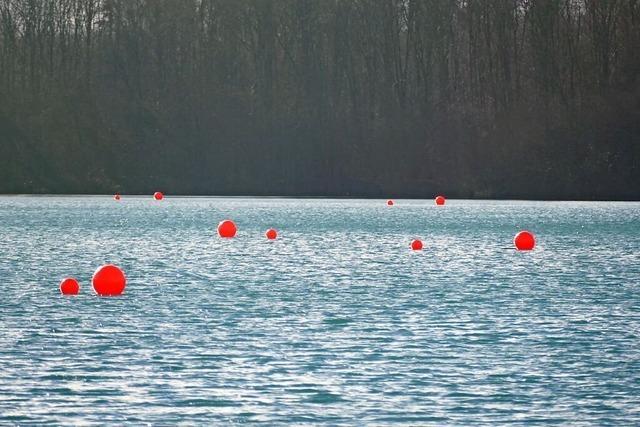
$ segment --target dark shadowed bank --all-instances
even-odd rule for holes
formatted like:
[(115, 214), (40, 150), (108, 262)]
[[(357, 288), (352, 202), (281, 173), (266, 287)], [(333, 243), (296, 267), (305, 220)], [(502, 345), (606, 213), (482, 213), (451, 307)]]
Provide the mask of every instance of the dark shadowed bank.
[(34, 1), (0, 0), (0, 193), (149, 193), (157, 189), (173, 194), (399, 197), (430, 197), (439, 192), (453, 197), (565, 199), (640, 199), (640, 2), (629, 0), (590, 1), (586, 0), (319, 0), (315, 1), (181, 0), (60, 0)]

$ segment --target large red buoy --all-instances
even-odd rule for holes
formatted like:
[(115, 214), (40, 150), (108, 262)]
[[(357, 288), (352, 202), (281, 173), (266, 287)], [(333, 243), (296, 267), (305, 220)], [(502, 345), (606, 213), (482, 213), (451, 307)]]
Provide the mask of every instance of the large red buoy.
[(273, 240), (277, 238), (277, 232), (276, 230), (271, 228), (272, 229), (268, 229), (265, 234), (268, 240)]
[(422, 241), (418, 239), (414, 239), (411, 243), (411, 249), (414, 250), (422, 250), (423, 246), (423, 245)]
[(155, 200), (162, 200), (164, 196), (162, 192), (156, 191), (153, 196)]
[(527, 231), (521, 231), (515, 235), (514, 240), (514, 244), (518, 250), (523, 251), (532, 250), (535, 246), (535, 237), (531, 232)]
[(224, 220), (219, 223), (217, 230), (220, 237), (227, 238), (232, 238), (236, 235), (237, 229), (236, 224), (231, 220)]
[(446, 201), (445, 197), (441, 195), (439, 195), (435, 197), (435, 204), (439, 206), (441, 206), (445, 205), (445, 201)]
[(92, 280), (92, 285), (97, 295), (104, 296), (115, 296), (123, 294), (126, 284), (126, 278), (122, 270), (118, 267), (111, 264), (107, 264), (98, 268), (93, 275)]
[(66, 295), (78, 295), (80, 287), (78, 281), (74, 278), (70, 277), (62, 280), (59, 287), (61, 294)]
[(118, 201), (122, 198), (121, 197), (119, 193), (116, 193), (113, 198), (114, 198), (114, 200)]
[(386, 202), (388, 206), (392, 206), (394, 205), (394, 201), (390, 199), (388, 200), (386, 201), (388, 202)]

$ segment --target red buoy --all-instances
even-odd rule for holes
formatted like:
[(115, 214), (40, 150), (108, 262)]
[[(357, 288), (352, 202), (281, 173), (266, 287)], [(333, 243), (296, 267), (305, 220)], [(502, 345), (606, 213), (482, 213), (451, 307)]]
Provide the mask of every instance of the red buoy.
[(276, 230), (271, 228), (272, 229), (268, 229), (265, 234), (268, 240), (273, 240), (277, 238), (277, 232)]
[(535, 246), (535, 237), (531, 232), (527, 231), (521, 231), (515, 235), (514, 240), (514, 245), (516, 246), (517, 250), (524, 251), (532, 250)]
[(422, 250), (423, 246), (423, 245), (422, 241), (418, 239), (414, 239), (411, 243), (411, 249), (414, 250)]
[(97, 295), (104, 296), (115, 296), (123, 294), (126, 284), (126, 278), (122, 270), (118, 267), (111, 264), (107, 264), (98, 268), (93, 275), (92, 280), (92, 285)]
[(435, 197), (435, 204), (439, 206), (441, 206), (445, 205), (445, 201), (446, 201), (445, 197), (441, 195), (437, 195), (439, 196)]
[(121, 197), (119, 193), (116, 193), (113, 198), (114, 198), (114, 200), (118, 201), (122, 198)]
[(61, 294), (66, 295), (78, 295), (80, 288), (78, 281), (74, 278), (70, 277), (62, 280), (59, 287)]
[(237, 229), (236, 224), (231, 220), (224, 220), (219, 223), (217, 230), (220, 237), (227, 238), (232, 238), (236, 235)]
[(390, 199), (388, 201), (387, 199), (387, 204), (388, 206), (392, 206), (394, 205), (394, 201)]
[(153, 196), (155, 200), (162, 200), (164, 196), (162, 192), (156, 191)]

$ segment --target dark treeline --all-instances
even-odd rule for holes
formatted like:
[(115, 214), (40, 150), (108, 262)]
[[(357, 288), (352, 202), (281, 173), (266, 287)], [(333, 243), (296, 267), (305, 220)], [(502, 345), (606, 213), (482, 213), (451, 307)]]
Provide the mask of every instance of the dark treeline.
[(0, 192), (148, 192), (159, 188), (170, 194), (237, 194), (391, 196), (432, 197), (437, 191), (456, 197), (589, 198), (640, 198), (640, 0), (5, 0), (0, 0)]

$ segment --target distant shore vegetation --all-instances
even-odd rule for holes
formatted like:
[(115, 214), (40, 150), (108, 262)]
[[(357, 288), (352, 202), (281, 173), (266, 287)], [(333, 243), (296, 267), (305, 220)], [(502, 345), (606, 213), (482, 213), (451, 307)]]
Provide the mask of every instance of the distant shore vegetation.
[(159, 187), (170, 194), (318, 195), (380, 197), (430, 197), (441, 192), (451, 197), (640, 199), (640, 2), (631, 0), (109, 0), (0, 0), (0, 193), (44, 193), (148, 192)]

